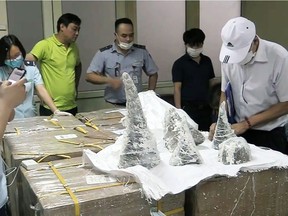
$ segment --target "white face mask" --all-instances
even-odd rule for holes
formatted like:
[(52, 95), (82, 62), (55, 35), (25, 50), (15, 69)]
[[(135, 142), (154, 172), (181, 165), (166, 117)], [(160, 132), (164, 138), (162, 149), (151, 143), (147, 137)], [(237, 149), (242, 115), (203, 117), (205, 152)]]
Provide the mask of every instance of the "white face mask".
[(190, 47), (187, 47), (187, 52), (190, 57), (195, 58), (199, 56), (203, 51), (203, 48), (202, 47), (197, 49), (194, 49)]
[(256, 52), (254, 53), (251, 51), (249, 51), (245, 58), (238, 64), (243, 65), (245, 65), (252, 61), (253, 57), (254, 58), (256, 54)]
[(133, 46), (134, 42), (133, 41), (130, 43), (120, 42), (119, 40), (119, 44), (118, 44), (120, 48), (124, 50), (128, 50)]

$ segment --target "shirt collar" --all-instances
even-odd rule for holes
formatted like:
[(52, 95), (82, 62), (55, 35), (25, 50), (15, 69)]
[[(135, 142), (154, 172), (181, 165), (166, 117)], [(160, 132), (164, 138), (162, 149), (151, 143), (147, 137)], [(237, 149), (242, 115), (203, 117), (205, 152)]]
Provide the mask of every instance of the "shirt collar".
[(258, 35), (259, 40), (259, 44), (256, 55), (255, 54), (254, 61), (261, 62), (267, 62), (268, 60), (267, 54), (266, 51), (266, 45), (264, 41), (265, 40), (262, 40)]
[(58, 46), (64, 46), (64, 44), (59, 41), (56, 36), (56, 34), (53, 34), (53, 40), (56, 44)]

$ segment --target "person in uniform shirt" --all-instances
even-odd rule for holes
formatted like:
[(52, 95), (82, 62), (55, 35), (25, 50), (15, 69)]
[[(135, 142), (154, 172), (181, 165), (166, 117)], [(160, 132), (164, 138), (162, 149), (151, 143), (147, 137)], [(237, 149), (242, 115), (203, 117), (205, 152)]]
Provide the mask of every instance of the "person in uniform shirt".
[[(67, 13), (60, 16), (57, 22), (57, 33), (47, 38), (40, 41), (34, 46), (29, 54), (27, 54), (26, 60), (37, 61), (40, 63), (40, 71), (46, 88), (58, 109), (68, 112), (74, 115), (78, 112), (77, 104), (76, 100), (78, 95), (77, 91), (82, 69), (79, 52), (76, 42), (80, 31), (81, 19), (74, 14)], [(44, 115), (47, 116), (53, 113), (47, 104), (40, 104), (40, 115)]]
[(12, 35), (6, 35), (0, 39), (0, 81), (8, 80), (9, 76), (14, 69), (14, 68), (18, 68), (22, 70), (26, 70), (25, 77), (27, 81), (25, 84), (26, 98), (23, 103), (16, 107), (15, 112), (15, 118), (24, 118), (36, 116), (37, 112), (34, 101), (34, 89), (36, 89), (36, 93), (43, 102), (48, 105), (52, 112), (56, 115), (71, 115), (68, 113), (58, 110), (47, 91), (45, 87), (40, 73), (34, 62), (30, 61), (24, 61), (25, 55), (26, 57), (26, 52), (22, 44), (16, 36)]
[[(229, 20), (224, 26), (221, 31), (222, 45), (219, 58), (221, 62), (222, 81), (221, 84), (221, 102), (226, 100), (225, 91), (228, 82), (230, 81), (234, 103), (236, 124), (232, 124), (232, 128), (236, 134), (245, 138), (248, 143), (266, 147), (288, 154), (288, 148), (284, 126), (287, 121), (288, 105), (288, 94), (287, 90), (288, 70), (288, 54), (287, 50), (278, 44), (260, 38), (256, 33), (256, 29), (254, 23), (243, 17), (238, 17)], [(210, 133), (209, 137), (211, 140), (215, 129), (215, 125), (211, 125)]]
[(121, 78), (122, 72), (127, 72), (131, 77), (134, 83), (137, 88), (138, 92), (142, 91), (142, 70), (146, 73), (149, 78), (148, 83), (148, 90), (155, 90), (158, 77), (158, 68), (149, 53), (143, 45), (133, 44), (134, 37), (133, 24), (131, 20), (127, 18), (122, 18), (115, 21), (115, 39), (114, 43), (98, 50), (91, 62), (86, 75), (86, 81), (95, 84), (107, 84), (104, 95), (104, 99), (111, 104), (121, 105), (125, 106), (126, 100), (124, 87)]
[(198, 125), (198, 129), (202, 131), (209, 131), (209, 128), (212, 122), (212, 110), (209, 104), (209, 83), (215, 76), (211, 59), (207, 55), (202, 54), (205, 35), (202, 29), (194, 28), (184, 32), (183, 36), (183, 40), (186, 47), (186, 53), (174, 62), (172, 69), (172, 78), (174, 85), (174, 103), (176, 107), (184, 110)]

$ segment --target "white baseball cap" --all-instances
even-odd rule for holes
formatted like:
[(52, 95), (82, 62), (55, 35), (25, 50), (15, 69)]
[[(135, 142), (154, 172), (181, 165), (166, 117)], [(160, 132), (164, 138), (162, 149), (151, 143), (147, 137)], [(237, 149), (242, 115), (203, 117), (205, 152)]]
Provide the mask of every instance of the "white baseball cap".
[(238, 17), (229, 20), (224, 26), (221, 31), (222, 45), (219, 57), (219, 60), (224, 63), (238, 63), (242, 61), (246, 56), (251, 46), (253, 40), (256, 35), (256, 31), (254, 23), (247, 19), (243, 17)]

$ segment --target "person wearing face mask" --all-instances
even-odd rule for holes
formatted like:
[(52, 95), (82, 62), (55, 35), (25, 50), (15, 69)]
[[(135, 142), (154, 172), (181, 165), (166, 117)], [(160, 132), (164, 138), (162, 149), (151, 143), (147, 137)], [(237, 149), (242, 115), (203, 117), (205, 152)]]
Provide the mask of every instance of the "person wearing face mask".
[[(287, 90), (288, 70), (288, 54), (287, 50), (278, 44), (260, 38), (256, 33), (256, 28), (253, 22), (243, 17), (238, 17), (229, 20), (224, 26), (221, 31), (222, 45), (219, 58), (221, 62), (222, 81), (221, 84), (221, 95), (220, 102), (226, 100), (225, 91), (225, 87), (230, 81), (234, 102), (236, 123), (232, 124), (232, 128), (236, 134), (245, 138), (250, 143), (260, 146), (266, 147), (288, 154), (288, 148), (284, 126), (287, 121), (288, 105), (288, 94)], [(215, 128), (215, 123), (210, 128), (209, 138), (212, 139)]]
[(120, 18), (115, 21), (115, 32), (114, 34), (115, 38), (114, 43), (98, 50), (91, 62), (86, 75), (86, 81), (95, 84), (106, 84), (104, 96), (105, 101), (111, 104), (116, 105), (125, 106), (126, 102), (125, 90), (121, 78), (122, 72), (127, 72), (131, 77), (134, 83), (137, 88), (138, 92), (142, 91), (142, 70), (149, 77), (148, 84), (148, 90), (155, 90), (158, 77), (158, 68), (149, 53), (143, 45), (134, 44), (134, 35), (133, 24), (131, 20), (127, 18)]
[(182, 108), (198, 125), (198, 129), (204, 131), (209, 131), (209, 127), (212, 122), (212, 110), (209, 104), (209, 81), (215, 77), (213, 66), (210, 58), (202, 53), (205, 36), (204, 32), (198, 28), (192, 28), (192, 29), (185, 31), (183, 35), (183, 39), (186, 49), (186, 53), (174, 62), (172, 69), (172, 78), (174, 85), (174, 103), (177, 108)]
[(23, 103), (15, 108), (15, 118), (24, 118), (36, 116), (37, 112), (34, 102), (34, 90), (35, 90), (40, 99), (48, 105), (55, 115), (69, 115), (71, 114), (59, 111), (53, 102), (45, 87), (44, 87), (42, 78), (39, 71), (34, 62), (30, 61), (25, 61), (26, 52), (22, 44), (19, 40), (15, 35), (5, 35), (0, 40), (0, 81), (8, 80), (9, 75), (11, 74), (14, 68), (17, 68), (26, 70), (25, 77), (27, 81), (25, 84), (25, 88), (27, 96)]

